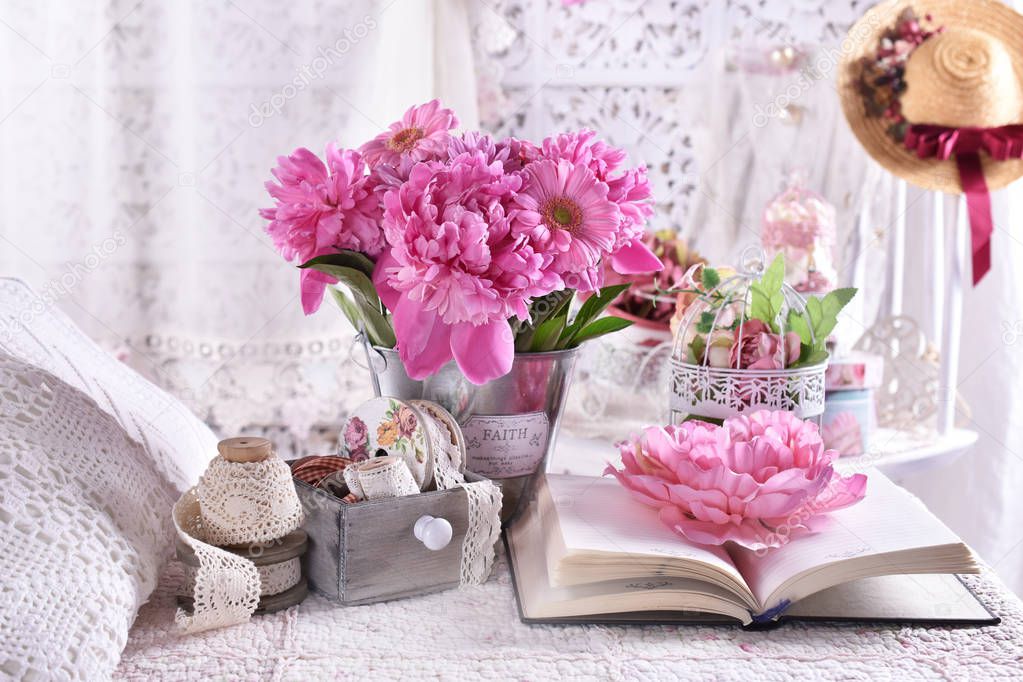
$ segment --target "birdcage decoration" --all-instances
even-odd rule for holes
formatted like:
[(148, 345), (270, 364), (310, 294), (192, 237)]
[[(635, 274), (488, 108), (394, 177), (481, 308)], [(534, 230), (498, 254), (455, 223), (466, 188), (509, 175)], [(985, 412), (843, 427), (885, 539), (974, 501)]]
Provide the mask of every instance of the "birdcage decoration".
[(828, 326), (820, 323), (820, 301), (811, 302), (812, 311), (808, 311), (808, 301), (784, 280), (784, 261), (780, 256), (767, 268), (763, 251), (753, 247), (743, 252), (738, 271), (719, 269), (703, 273), (685, 286), (692, 287), (675, 336), (672, 354), (670, 410), (674, 423), (687, 418), (718, 420), (759, 409), (787, 410), (802, 418), (819, 422), (824, 409), (827, 354), (814, 329), (823, 330)]

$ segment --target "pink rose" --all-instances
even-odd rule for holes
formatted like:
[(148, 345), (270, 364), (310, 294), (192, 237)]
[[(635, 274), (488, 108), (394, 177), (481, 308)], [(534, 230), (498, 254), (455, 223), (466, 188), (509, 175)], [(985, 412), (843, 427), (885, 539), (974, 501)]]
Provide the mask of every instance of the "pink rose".
[(399, 409), (397, 416), (397, 421), (400, 435), (404, 437), (411, 437), (417, 427), (417, 419), (410, 407), (402, 405)]
[(734, 333), (734, 342), (731, 349), (730, 366), (738, 369), (777, 370), (790, 366), (798, 361), (800, 353), (800, 338), (798, 334), (790, 331), (783, 335), (773, 333), (766, 323), (758, 319), (752, 319), (737, 326)]
[(353, 417), (348, 422), (345, 429), (344, 438), (346, 447), (352, 459), (358, 461), (368, 458), (368, 454), (366, 450), (368, 443), (368, 428), (364, 422), (358, 417)]

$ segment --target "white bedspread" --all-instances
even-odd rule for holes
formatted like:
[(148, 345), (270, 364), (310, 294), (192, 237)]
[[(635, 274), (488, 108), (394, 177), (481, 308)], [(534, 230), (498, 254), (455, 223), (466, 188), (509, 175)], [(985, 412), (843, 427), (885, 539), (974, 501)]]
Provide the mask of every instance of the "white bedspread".
[(317, 596), (286, 612), (255, 618), (248, 624), (192, 636), (179, 636), (173, 624), (173, 592), (176, 568), (166, 573), (151, 602), (141, 610), (116, 674), (119, 679), (250, 679), (254, 680), (385, 679), (651, 679), (781, 680), (793, 678), (858, 680), (967, 679), (1023, 679), (1023, 604), (991, 573), (968, 579), (986, 605), (1003, 618), (1002, 625), (982, 628), (938, 628), (788, 623), (770, 632), (748, 632), (732, 626), (681, 627), (529, 626), (519, 622), (506, 563), (501, 559), (491, 580), (482, 586), (361, 607), (338, 607)]

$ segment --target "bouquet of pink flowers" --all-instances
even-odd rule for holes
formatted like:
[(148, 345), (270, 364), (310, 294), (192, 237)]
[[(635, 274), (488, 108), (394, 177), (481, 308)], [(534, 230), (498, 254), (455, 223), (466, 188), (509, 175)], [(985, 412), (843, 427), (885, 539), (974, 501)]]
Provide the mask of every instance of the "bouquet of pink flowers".
[(641, 502), (658, 509), (661, 521), (685, 539), (702, 544), (721, 545), (729, 541), (757, 552), (780, 546), (798, 534), (814, 531), (822, 521), (822, 514), (856, 504), (866, 493), (866, 476), (860, 473), (845, 478), (834, 471), (833, 462), (839, 453), (825, 448), (817, 426), (786, 411), (761, 410), (748, 416), (730, 417), (721, 426), (690, 420), (676, 426), (648, 427), (640, 437), (620, 443), (622, 470), (609, 465), (604, 473), (612, 475)]
[[(307, 315), (317, 310), (328, 287), (347, 317), (377, 345), (397, 348), (409, 377), (421, 380), (454, 359), (467, 379), (479, 385), (509, 372), (515, 351), (525, 352), (562, 349), (628, 326), (625, 320), (599, 317), (604, 308), (629, 285), (602, 287), (605, 260), (619, 273), (629, 275), (659, 270), (662, 264), (643, 243), (645, 222), (653, 211), (645, 167), (621, 168), (626, 155), (586, 130), (549, 137), (539, 145), (513, 138), (498, 141), (478, 132), (452, 134), (457, 118), (435, 100), (409, 109), (401, 120), (356, 151), (327, 146), (326, 163), (305, 148), (280, 159), (266, 188), (277, 203), (261, 212), (276, 247), (287, 260), (301, 264), (301, 302)], [(568, 316), (574, 292), (592, 294), (572, 320)], [(347, 292), (329, 286), (341, 282)]]

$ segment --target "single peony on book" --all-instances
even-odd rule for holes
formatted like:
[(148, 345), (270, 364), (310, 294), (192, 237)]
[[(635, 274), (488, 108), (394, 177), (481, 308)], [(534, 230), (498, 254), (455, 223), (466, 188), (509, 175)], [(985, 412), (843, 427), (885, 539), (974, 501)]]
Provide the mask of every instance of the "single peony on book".
[(877, 471), (870, 471), (868, 494), (856, 503), (829, 513), (828, 522), (772, 548), (741, 541), (742, 534), (723, 544), (699, 544), (666, 525), (656, 509), (639, 502), (613, 478), (549, 474), (539, 483), (536, 499), (506, 534), (522, 618), (527, 622), (701, 622), (728, 621), (764, 626), (786, 619), (888, 621), (957, 624), (991, 624), (999, 622), (956, 576), (980, 571), (969, 548), (916, 499)]

